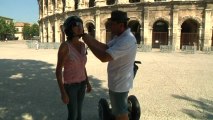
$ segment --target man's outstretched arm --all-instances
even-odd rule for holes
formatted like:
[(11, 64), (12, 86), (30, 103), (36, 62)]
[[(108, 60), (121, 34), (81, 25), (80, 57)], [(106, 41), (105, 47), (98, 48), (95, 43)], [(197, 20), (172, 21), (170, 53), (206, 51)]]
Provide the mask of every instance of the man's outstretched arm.
[(91, 36), (87, 34), (84, 34), (82, 37), (84, 42), (85, 42), (93, 53), (99, 60), (103, 62), (107, 62), (113, 60), (113, 59), (110, 54), (109, 55), (106, 51), (108, 48), (109, 47), (105, 44), (98, 41)]

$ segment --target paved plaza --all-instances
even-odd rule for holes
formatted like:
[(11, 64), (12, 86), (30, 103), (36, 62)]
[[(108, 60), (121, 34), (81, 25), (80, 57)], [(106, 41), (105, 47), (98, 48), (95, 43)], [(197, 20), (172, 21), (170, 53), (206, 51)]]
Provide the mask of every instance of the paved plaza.
[[(195, 120), (193, 119), (208, 120), (213, 119), (213, 54), (206, 54), (202, 52), (197, 52), (194, 54), (187, 54), (180, 51), (169, 53), (162, 53), (157, 50), (153, 50), (152, 52), (138, 52), (136, 59), (142, 62), (139, 66), (139, 70), (134, 81), (134, 88), (130, 91), (130, 95), (136, 95), (139, 101), (141, 109), (141, 120)], [(24, 41), (10, 41), (6, 42), (0, 42), (0, 120), (66, 120), (67, 113), (66, 106), (62, 103), (55, 75), (55, 69), (57, 58), (57, 49), (41, 49), (37, 50), (33, 49), (28, 49)], [(93, 87), (93, 92), (86, 94), (83, 109), (83, 120), (98, 120), (98, 113), (97, 109), (99, 98), (106, 98), (108, 101), (107, 76), (106, 71), (107, 63), (102, 63), (94, 57), (95, 56), (88, 50), (88, 55), (87, 70), (90, 81)]]

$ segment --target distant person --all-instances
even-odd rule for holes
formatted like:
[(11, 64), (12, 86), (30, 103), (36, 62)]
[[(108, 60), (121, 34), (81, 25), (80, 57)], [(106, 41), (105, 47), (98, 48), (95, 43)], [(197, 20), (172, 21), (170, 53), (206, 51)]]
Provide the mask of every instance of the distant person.
[(67, 40), (60, 45), (58, 52), (58, 57), (56, 69), (56, 75), (58, 83), (59, 89), (60, 87), (61, 98), (64, 104), (67, 104), (68, 112), (68, 119), (66, 120), (81, 120), (82, 108), (82, 106), (85, 94), (85, 91), (90, 92), (92, 89), (90, 83), (89, 83), (85, 65), (86, 65), (87, 59), (85, 45), (83, 42), (79, 41), (83, 32), (83, 23), (81, 19), (79, 17), (75, 16), (71, 16), (66, 19), (63, 25), (64, 31), (67, 37)]
[(87, 34), (83, 34), (83, 39), (95, 56), (103, 62), (109, 62), (107, 70), (108, 74), (108, 79), (109, 95), (111, 103), (112, 109), (112, 114), (115, 116), (116, 120), (128, 120), (128, 101), (127, 101), (129, 90), (132, 88), (134, 75), (133, 68), (134, 63), (136, 54), (137, 44), (136, 39), (127, 26), (127, 23), (129, 19), (126, 12), (125, 12), (117, 10), (111, 12), (111, 17), (109, 20), (111, 24), (111, 31), (114, 36), (112, 40), (111, 40), (106, 44), (100, 42), (95, 39), (91, 36)]
[(36, 40), (35, 43), (36, 50), (40, 49), (39, 48), (39, 42), (40, 41)]

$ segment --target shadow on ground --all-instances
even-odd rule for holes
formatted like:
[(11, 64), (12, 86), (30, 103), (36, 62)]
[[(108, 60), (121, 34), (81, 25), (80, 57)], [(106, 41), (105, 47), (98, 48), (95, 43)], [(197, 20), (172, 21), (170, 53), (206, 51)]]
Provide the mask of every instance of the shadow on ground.
[[(67, 116), (66, 106), (61, 102), (60, 95), (55, 76), (55, 70), (54, 65), (46, 62), (33, 60), (20, 60), (4, 59), (0, 59), (0, 120), (65, 120)], [(86, 95), (84, 103), (83, 114), (84, 120), (98, 120), (98, 115), (97, 108), (98, 100), (102, 97), (107, 97), (108, 95), (105, 89), (101, 85), (102, 81), (97, 79), (90, 75), (89, 77), (93, 86), (93, 92)]]
[(192, 109), (187, 109), (185, 108), (181, 110), (181, 111), (189, 116), (194, 119), (204, 119), (202, 120), (206, 119), (204, 120), (210, 119), (212, 120), (213, 118), (213, 102), (212, 100), (208, 100), (203, 98), (199, 98), (198, 100), (191, 98), (187, 96), (173, 95), (172, 96), (172, 97), (183, 100), (190, 102), (191, 104), (195, 109), (191, 110)]

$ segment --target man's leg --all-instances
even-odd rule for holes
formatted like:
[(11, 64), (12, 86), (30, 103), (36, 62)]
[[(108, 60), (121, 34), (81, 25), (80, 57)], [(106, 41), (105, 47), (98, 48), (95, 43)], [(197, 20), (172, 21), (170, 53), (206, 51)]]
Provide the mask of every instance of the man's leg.
[(128, 102), (127, 100), (128, 96), (128, 92), (124, 92), (118, 93), (120, 92), (114, 92), (110, 90), (109, 91), (109, 95), (111, 103), (112, 109), (112, 114), (115, 116), (116, 120), (129, 120), (128, 115)]

